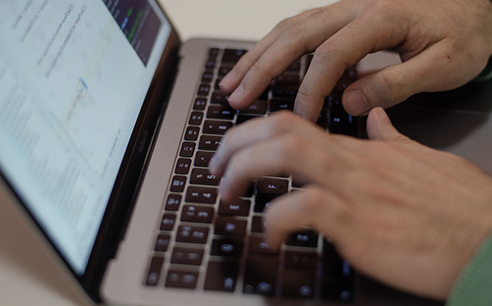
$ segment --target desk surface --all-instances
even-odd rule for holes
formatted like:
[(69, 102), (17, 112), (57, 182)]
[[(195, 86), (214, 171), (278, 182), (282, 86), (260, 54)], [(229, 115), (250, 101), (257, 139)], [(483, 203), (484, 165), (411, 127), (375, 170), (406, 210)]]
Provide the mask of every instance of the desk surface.
[[(0, 217), (0, 305), (17, 306), (31, 305), (68, 306), (85, 306), (91, 304), (81, 297), (69, 278), (61, 272), (58, 265), (38, 243), (26, 228), (15, 219), (14, 212), (4, 205), (0, 205), (1, 210)], [(276, 23), (285, 18), (299, 13), (305, 10), (335, 2), (334, 0), (250, 0), (246, 1), (224, 0), (160, 0), (177, 28), (183, 40), (198, 36), (207, 36), (242, 39), (257, 40), (270, 31)], [(0, 204), (5, 201), (0, 197)]]

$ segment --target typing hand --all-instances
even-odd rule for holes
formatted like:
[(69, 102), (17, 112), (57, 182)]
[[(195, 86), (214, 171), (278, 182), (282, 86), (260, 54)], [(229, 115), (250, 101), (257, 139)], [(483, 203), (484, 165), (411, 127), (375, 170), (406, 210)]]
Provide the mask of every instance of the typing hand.
[(276, 198), (266, 212), (266, 232), (271, 246), (278, 246), (291, 232), (307, 226), (313, 227), (327, 237), (331, 237), (338, 251), (358, 271), (395, 287), (433, 298), (446, 298), (462, 270), (481, 244), (492, 233), (492, 179), (475, 166), (455, 155), (434, 150), (410, 140), (396, 131), (381, 108), (375, 108), (369, 113), (367, 129), (370, 140), (362, 140), (339, 135), (327, 135), (325, 131), (291, 113), (285, 112), (262, 119), (249, 121), (228, 131), (210, 165), (214, 175), (224, 175), (220, 191), (223, 201), (230, 201), (244, 193), (252, 178), (289, 172), (296, 180), (306, 183), (305, 189)]
[(272, 80), (303, 54), (314, 52), (313, 61), (299, 89), (294, 110), (297, 114), (314, 122), (319, 114), (324, 100), (346, 68), (355, 64), (369, 53), (385, 49), (396, 49), (404, 63), (389, 67), (361, 78), (346, 89), (343, 99), (344, 108), (353, 115), (364, 115), (374, 106), (388, 107), (401, 102), (415, 93), (447, 90), (459, 87), (474, 78), (483, 70), (492, 51), (492, 2), (488, 0), (343, 0), (332, 5), (308, 11), (280, 23), (249, 52), (239, 62), (236, 66), (223, 80), (220, 86), (223, 91), (231, 94), (228, 102), (235, 108), (241, 109), (252, 105)]

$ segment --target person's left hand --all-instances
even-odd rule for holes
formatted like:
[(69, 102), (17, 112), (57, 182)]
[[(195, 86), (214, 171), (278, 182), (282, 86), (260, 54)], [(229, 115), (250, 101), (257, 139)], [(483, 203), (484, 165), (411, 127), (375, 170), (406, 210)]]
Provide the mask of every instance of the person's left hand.
[(267, 210), (266, 219), (268, 243), (276, 248), (290, 232), (308, 226), (331, 238), (340, 254), (358, 271), (392, 286), (424, 296), (443, 299), (447, 297), (465, 265), (492, 231), (492, 178), (464, 159), (420, 145), (397, 132), (382, 109), (378, 108), (371, 110), (368, 118), (367, 129), (370, 141), (343, 136), (329, 135), (323, 130), (291, 113), (286, 112), (270, 116), (266, 119), (252, 120), (228, 131), (210, 165), (211, 173), (223, 176), (221, 187), (221, 200), (230, 201), (243, 194), (250, 181), (257, 177), (286, 173), (306, 183), (305, 189), (276, 198)]

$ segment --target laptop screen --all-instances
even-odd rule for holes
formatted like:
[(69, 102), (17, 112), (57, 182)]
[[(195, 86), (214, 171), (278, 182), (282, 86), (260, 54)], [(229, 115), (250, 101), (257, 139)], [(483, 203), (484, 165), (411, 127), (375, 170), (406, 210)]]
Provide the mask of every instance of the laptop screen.
[(0, 2), (0, 170), (18, 196), (76, 273), (83, 274), (86, 266), (134, 126), (171, 30), (170, 25), (155, 2), (130, 0), (17, 0)]

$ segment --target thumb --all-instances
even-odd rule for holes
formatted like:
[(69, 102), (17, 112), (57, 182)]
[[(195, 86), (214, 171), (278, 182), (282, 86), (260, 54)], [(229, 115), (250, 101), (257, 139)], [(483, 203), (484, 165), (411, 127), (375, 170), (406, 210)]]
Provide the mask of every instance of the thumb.
[(407, 137), (398, 132), (391, 122), (385, 111), (380, 107), (376, 107), (370, 111), (367, 120), (367, 126), (366, 128), (369, 139), (374, 140), (378, 140), (396, 142), (400, 143), (411, 142), (411, 140)]
[(455, 57), (452, 61), (441, 55), (450, 47), (443, 43), (438, 43), (413, 57), (399, 64), (386, 67), (380, 70), (363, 77), (349, 85), (345, 90), (342, 99), (343, 106), (347, 112), (353, 115), (364, 115), (368, 113), (370, 109), (380, 106), (380, 107), (387, 108), (403, 101), (412, 95), (421, 92), (431, 92), (447, 90), (459, 87), (473, 78), (474, 68), (466, 66), (465, 60), (461, 57)]

